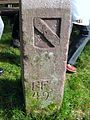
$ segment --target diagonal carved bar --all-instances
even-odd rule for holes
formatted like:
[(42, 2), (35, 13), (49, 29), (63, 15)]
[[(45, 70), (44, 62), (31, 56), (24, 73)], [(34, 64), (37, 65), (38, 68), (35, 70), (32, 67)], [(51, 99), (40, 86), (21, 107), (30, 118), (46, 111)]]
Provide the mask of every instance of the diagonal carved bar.
[(45, 21), (39, 18), (35, 18), (34, 21), (34, 26), (38, 31), (42, 33), (47, 40), (54, 46), (61, 44), (60, 43), (60, 39), (56, 33), (45, 23), (47, 22), (43, 22)]

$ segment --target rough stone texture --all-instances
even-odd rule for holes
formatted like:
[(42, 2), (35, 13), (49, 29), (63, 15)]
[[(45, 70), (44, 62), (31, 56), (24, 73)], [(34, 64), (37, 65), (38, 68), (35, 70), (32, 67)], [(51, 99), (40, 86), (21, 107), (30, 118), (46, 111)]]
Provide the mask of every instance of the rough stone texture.
[(26, 108), (27, 112), (42, 113), (46, 114), (50, 114), (54, 112), (55, 110), (59, 109), (62, 101), (64, 89), (65, 73), (66, 73), (65, 68), (67, 56), (68, 46), (69, 33), (70, 19), (70, 1), (68, 0), (21, 0), (21, 18), (22, 22), (21, 27), (21, 45), (22, 59), (22, 77), (24, 85), (25, 93), (25, 98)]

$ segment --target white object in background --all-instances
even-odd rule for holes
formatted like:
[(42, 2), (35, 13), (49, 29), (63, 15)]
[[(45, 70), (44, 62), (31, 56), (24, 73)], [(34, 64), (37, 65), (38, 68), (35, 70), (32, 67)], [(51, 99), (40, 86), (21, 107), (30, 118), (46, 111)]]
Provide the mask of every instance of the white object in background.
[(4, 28), (4, 24), (2, 19), (0, 15), (0, 40), (3, 33)]

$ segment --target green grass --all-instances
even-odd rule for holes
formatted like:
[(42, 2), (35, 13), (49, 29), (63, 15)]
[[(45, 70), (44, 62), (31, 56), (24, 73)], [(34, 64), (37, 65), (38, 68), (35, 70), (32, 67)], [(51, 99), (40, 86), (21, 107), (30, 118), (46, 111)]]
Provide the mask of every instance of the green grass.
[[(87, 45), (85, 49), (82, 53), (79, 59), (76, 64), (77, 66), (77, 72), (73, 74), (67, 74), (66, 77), (65, 87), (63, 103), (62, 104), (61, 109), (52, 115), (50, 116), (46, 116), (38, 115), (40, 116), (30, 115), (26, 115), (26, 113), (24, 111), (24, 105), (22, 92), (22, 88), (20, 76), (21, 67), (20, 66), (20, 53), (19, 49), (15, 48), (9, 45), (12, 39), (11, 36), (11, 28), (6, 26), (5, 29), (2, 39), (1, 41), (0, 39), (0, 68), (1, 66), (4, 70), (3, 76), (2, 74), (0, 77), (0, 120), (90, 120), (90, 45)], [(6, 21), (5, 25), (7, 23)]]

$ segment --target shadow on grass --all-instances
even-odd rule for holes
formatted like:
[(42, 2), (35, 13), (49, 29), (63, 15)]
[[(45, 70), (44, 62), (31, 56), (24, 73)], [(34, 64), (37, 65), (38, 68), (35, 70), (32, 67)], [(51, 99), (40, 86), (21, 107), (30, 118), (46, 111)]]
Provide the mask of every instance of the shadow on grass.
[[(0, 78), (0, 110), (4, 111), (4, 114), (6, 114), (10, 111), (14, 109), (20, 109), (21, 111), (24, 110), (24, 104), (23, 91), (22, 93), (23, 90), (21, 82), (21, 80), (17, 80), (15, 81), (11, 80), (13, 81), (6, 79), (4, 79)], [(10, 117), (10, 114), (7, 116)]]
[(20, 55), (18, 55), (11, 53), (7, 51), (8, 52), (3, 53), (2, 51), (0, 54), (0, 61), (2, 62), (6, 62), (6, 61), (10, 63), (10, 64), (14, 64), (18, 66), (20, 66)]
[(23, 104), (23, 96), (22, 87), (21, 80), (12, 81), (7, 79), (4, 79), (0, 78), (0, 108), (5, 109), (13, 108), (16, 107), (20, 107), (20, 109)]

